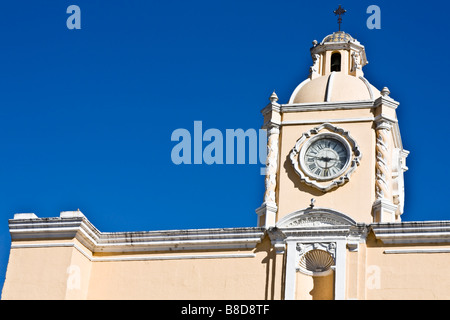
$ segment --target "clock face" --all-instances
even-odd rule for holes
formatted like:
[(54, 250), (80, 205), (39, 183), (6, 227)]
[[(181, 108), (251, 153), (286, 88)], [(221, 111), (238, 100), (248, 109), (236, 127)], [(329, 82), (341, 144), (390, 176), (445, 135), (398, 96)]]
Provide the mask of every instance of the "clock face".
[(347, 183), (361, 161), (362, 155), (361, 151), (357, 143), (345, 129), (334, 126), (330, 123), (324, 123), (311, 129), (300, 136), (289, 154), (289, 158), (294, 170), (298, 175), (302, 183), (315, 188), (325, 193), (335, 188), (337, 188)]
[(348, 166), (350, 158), (350, 149), (348, 145), (341, 137), (329, 134), (322, 134), (312, 139), (308, 145), (304, 146), (304, 151), (300, 157), (300, 163), (306, 174), (318, 180), (327, 180), (332, 179), (342, 174)]

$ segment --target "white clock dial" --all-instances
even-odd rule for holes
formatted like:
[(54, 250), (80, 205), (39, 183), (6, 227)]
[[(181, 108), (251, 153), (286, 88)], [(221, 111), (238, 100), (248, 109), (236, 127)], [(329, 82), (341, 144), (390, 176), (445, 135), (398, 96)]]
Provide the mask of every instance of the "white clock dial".
[(309, 186), (317, 189), (323, 192), (327, 192), (343, 185), (350, 181), (350, 178), (360, 163), (362, 156), (361, 151), (357, 143), (351, 136), (348, 131), (328, 123), (324, 123), (303, 133), (297, 141), (289, 154), (289, 158), (294, 170), (299, 176), (301, 182)]
[(313, 178), (320, 180), (329, 180), (342, 174), (345, 170), (349, 162), (350, 156), (349, 148), (345, 142), (341, 139), (339, 139), (333, 135), (325, 134), (314, 139), (306, 146), (306, 150), (303, 154), (303, 159), (301, 159), (301, 164), (306, 173)]

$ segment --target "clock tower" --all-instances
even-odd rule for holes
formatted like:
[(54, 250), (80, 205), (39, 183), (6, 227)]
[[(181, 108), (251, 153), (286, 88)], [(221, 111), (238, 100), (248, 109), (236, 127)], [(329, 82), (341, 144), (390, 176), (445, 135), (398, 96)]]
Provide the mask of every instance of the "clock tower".
[(403, 149), (396, 112), (399, 103), (390, 97), (390, 92), (386, 87), (379, 91), (364, 76), (363, 67), (368, 63), (364, 46), (350, 35), (341, 30), (325, 37), (321, 42), (314, 41), (311, 49), (312, 65), (309, 69), (309, 76), (296, 87), (287, 103), (280, 103), (275, 92), (269, 98), (270, 102), (262, 111), (268, 138), (264, 202), (256, 211), (258, 215), (258, 226), (274, 227), (302, 210), (323, 208), (359, 223), (388, 222), (400, 222), (403, 211), (404, 197), (403, 173), (407, 170), (405, 160), (409, 152)]

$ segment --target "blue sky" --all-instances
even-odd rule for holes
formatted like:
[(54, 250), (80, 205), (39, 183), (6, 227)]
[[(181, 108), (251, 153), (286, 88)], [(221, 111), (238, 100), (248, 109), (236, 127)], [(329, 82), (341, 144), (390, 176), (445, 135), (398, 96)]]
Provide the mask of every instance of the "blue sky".
[[(276, 90), (281, 103), (286, 103), (295, 87), (307, 76), (311, 60), (309, 49), (313, 40), (320, 40), (337, 30), (337, 20), (332, 12), (340, 4), (331, 1), (169, 0), (100, 1), (96, 0), (19, 1), (2, 2), (0, 16), (0, 287), (4, 280), (10, 245), (8, 221), (17, 212), (33, 212), (40, 217), (58, 217), (60, 211), (80, 209), (100, 231), (119, 231), (256, 226), (255, 210), (262, 202), (264, 181), (259, 165), (174, 165), (171, 160), (171, 133), (179, 127), (193, 131), (194, 121), (202, 121), (203, 129), (259, 129), (262, 123), (261, 109), (265, 106), (272, 91)], [(450, 176), (447, 132), (449, 111), (447, 66), (450, 56), (448, 2), (432, 0), (427, 2), (371, 1), (348, 1), (340, 3), (347, 11), (341, 28), (365, 45), (369, 63), (364, 69), (365, 77), (378, 88), (389, 87), (392, 97), (401, 103), (397, 111), (404, 147), (411, 152), (407, 160), (405, 220), (449, 220), (450, 216), (445, 200), (448, 196)], [(66, 8), (73, 3), (81, 8), (81, 30), (68, 30)], [(373, 3), (381, 8), (381, 30), (368, 30), (366, 8)]]

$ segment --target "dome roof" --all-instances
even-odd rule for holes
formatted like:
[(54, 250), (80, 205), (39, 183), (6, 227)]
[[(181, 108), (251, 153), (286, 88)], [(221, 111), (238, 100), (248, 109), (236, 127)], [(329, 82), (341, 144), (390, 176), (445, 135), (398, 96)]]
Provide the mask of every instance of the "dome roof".
[(310, 80), (309, 78), (302, 82), (294, 91), (289, 101), (290, 104), (304, 103), (325, 102), (352, 101), (365, 100), (372, 100), (381, 96), (380, 91), (373, 86), (364, 77), (357, 77), (340, 72), (332, 72), (331, 74), (323, 76)]
[(322, 43), (329, 42), (343, 42), (354, 41), (355, 39), (349, 34), (342, 31), (337, 31), (332, 34), (325, 37), (322, 41)]

